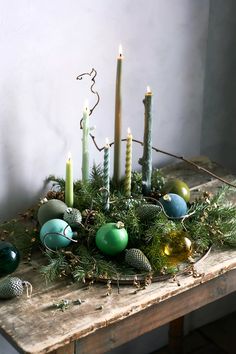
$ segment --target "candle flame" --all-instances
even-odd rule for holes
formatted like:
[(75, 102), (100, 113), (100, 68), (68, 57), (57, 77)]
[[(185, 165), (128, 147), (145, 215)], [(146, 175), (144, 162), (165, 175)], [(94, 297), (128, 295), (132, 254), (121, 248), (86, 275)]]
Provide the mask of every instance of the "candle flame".
[(119, 57), (122, 57), (123, 53), (122, 46), (120, 43), (119, 48)]
[(109, 145), (109, 138), (107, 136), (105, 139), (105, 144), (108, 145)]
[(150, 86), (147, 86), (147, 93), (151, 93), (151, 91)]
[(71, 160), (71, 152), (68, 152), (68, 160)]
[(89, 103), (87, 98), (84, 103), (84, 110), (87, 111), (89, 110)]
[(131, 134), (131, 130), (128, 126), (127, 133), (129, 136)]

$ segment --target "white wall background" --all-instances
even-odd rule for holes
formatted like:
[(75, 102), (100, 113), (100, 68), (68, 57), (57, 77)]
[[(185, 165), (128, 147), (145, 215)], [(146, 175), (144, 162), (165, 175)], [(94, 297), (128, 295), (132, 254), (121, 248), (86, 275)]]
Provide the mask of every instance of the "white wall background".
[[(96, 125), (96, 136), (99, 144), (104, 145), (106, 135), (113, 141), (115, 76), (118, 45), (122, 43), (124, 54), (123, 85), (123, 134), (125, 138), (128, 126), (136, 139), (143, 139), (143, 99), (147, 85), (151, 86), (154, 95), (153, 114), (153, 144), (163, 149), (190, 156), (199, 154), (200, 148), (203, 90), (207, 36), (209, 3), (205, 0), (122, 0), (118, 1), (108, 0), (85, 1), (81, 0), (20, 0), (1, 1), (0, 2), (0, 50), (1, 54), (0, 75), (0, 182), (0, 220), (14, 215), (36, 201), (44, 186), (44, 180), (48, 175), (53, 174), (63, 177), (65, 172), (65, 161), (70, 150), (74, 159), (75, 179), (81, 176), (81, 133), (79, 126), (83, 105), (87, 97), (93, 105), (95, 99), (89, 92), (90, 80), (76, 81), (77, 75), (95, 68), (98, 72), (96, 87), (101, 96), (101, 101), (91, 120), (91, 125)], [(102, 163), (102, 156), (91, 143), (91, 163)], [(139, 167), (137, 162), (142, 153), (141, 146), (134, 146), (134, 168)], [(162, 155), (157, 154), (153, 156), (154, 164), (160, 165), (168, 160)]]
[[(221, 147), (228, 145), (228, 152), (235, 148), (234, 133), (226, 134), (233, 121), (231, 113), (236, 112), (232, 94), (220, 97), (218, 89), (222, 81), (228, 88), (228, 94), (235, 86), (235, 82), (227, 86), (231, 73), (227, 66), (233, 67), (233, 58), (229, 59), (235, 39), (235, 21), (232, 9), (233, 1), (205, 0), (56, 0), (0, 0), (0, 206), (0, 221), (10, 217), (36, 202), (43, 193), (45, 177), (52, 174), (64, 177), (66, 156), (70, 150), (74, 161), (75, 178), (81, 178), (81, 133), (79, 126), (84, 101), (87, 97), (92, 105), (95, 99), (89, 92), (90, 81), (85, 79), (81, 82), (75, 81), (77, 75), (95, 68), (98, 72), (96, 87), (101, 96), (101, 102), (91, 118), (91, 125), (97, 125), (96, 134), (98, 144), (103, 146), (106, 136), (113, 140), (116, 58), (119, 44), (122, 43), (124, 52), (123, 89), (123, 136), (129, 125), (135, 138), (143, 139), (143, 106), (142, 101), (147, 85), (151, 86), (154, 95), (153, 118), (153, 145), (165, 150), (190, 157), (198, 154), (202, 151), (220, 162), (225, 160)], [(167, 334), (166, 326), (162, 329), (121, 349), (143, 354), (166, 342)], [(206, 322), (232, 310), (232, 300), (221, 305), (224, 312), (217, 310), (190, 315), (188, 322), (189, 329)], [(91, 162), (102, 163), (102, 156), (91, 143)], [(155, 165), (161, 166), (171, 159), (156, 153), (153, 157)], [(0, 339), (0, 354), (14, 353), (13, 349)], [(134, 146), (134, 169), (139, 167), (137, 162), (142, 153), (140, 146)], [(236, 166), (231, 155), (227, 166)], [(226, 33), (231, 35), (224, 46)], [(215, 33), (222, 34), (218, 40)], [(221, 123), (229, 119), (231, 123)], [(222, 130), (221, 124), (228, 128)], [(223, 45), (225, 52), (220, 51)]]

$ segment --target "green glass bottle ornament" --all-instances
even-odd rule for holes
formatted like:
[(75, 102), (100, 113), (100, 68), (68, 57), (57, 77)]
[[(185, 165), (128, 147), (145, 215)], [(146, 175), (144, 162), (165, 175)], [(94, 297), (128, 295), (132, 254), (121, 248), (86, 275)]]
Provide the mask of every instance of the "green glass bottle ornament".
[(96, 234), (96, 244), (99, 250), (103, 253), (110, 256), (113, 256), (123, 251), (126, 247), (128, 243), (128, 235), (123, 223), (119, 221), (120, 222), (114, 223), (109, 223), (102, 225), (99, 229)]
[(20, 256), (19, 252), (15, 246), (8, 242), (2, 241), (0, 241), (0, 276), (4, 276), (10, 274), (14, 272), (18, 266), (20, 261)]

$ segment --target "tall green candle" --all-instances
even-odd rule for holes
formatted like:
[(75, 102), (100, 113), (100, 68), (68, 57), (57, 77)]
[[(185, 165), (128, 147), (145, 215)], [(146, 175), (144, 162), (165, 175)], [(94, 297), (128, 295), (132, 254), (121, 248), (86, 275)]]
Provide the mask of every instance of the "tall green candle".
[(122, 49), (120, 45), (119, 50), (119, 55), (117, 59), (117, 67), (116, 80), (115, 103), (115, 115), (114, 148), (114, 171), (113, 180), (116, 187), (119, 187), (119, 185), (121, 178), (121, 141), (122, 119), (122, 94), (121, 90), (122, 72), (122, 66), (123, 60)]
[(65, 189), (65, 202), (68, 207), (73, 207), (74, 198), (73, 187), (73, 165), (72, 160), (70, 155), (70, 153), (66, 162), (66, 170)]
[(145, 111), (144, 128), (143, 151), (143, 155), (139, 162), (142, 166), (142, 191), (144, 195), (148, 195), (150, 193), (151, 187), (152, 165), (152, 93), (149, 87), (147, 87), (147, 92), (146, 92), (144, 100), (143, 100)]
[(83, 182), (87, 182), (89, 179), (89, 130), (90, 132), (89, 123), (89, 112), (88, 103), (86, 102), (84, 107), (83, 114), (82, 127), (83, 131), (82, 144), (82, 180)]
[(104, 154), (103, 173), (103, 185), (104, 189), (103, 196), (103, 200), (104, 210), (109, 210), (109, 202), (110, 184), (110, 147), (108, 139), (106, 137), (106, 143), (104, 147)]
[(126, 156), (125, 171), (125, 175), (124, 190), (126, 198), (131, 196), (131, 182), (132, 164), (132, 137), (130, 129), (128, 128), (127, 140), (126, 145)]

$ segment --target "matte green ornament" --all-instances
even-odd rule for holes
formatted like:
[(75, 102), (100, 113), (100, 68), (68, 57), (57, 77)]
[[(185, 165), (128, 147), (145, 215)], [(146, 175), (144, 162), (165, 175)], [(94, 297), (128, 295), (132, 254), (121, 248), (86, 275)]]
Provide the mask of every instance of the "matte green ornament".
[(19, 252), (15, 246), (14, 246), (10, 243), (4, 241), (0, 241), (0, 276), (4, 276), (10, 274), (14, 272), (18, 266), (20, 261), (20, 256)]
[(178, 195), (180, 196), (188, 203), (190, 199), (190, 190), (187, 184), (184, 182), (178, 179), (170, 179), (164, 186), (162, 192), (165, 194), (169, 193), (173, 193)]
[(56, 199), (52, 199), (48, 201), (47, 201), (43, 204), (40, 207), (38, 211), (38, 219), (39, 223), (41, 226), (46, 222), (49, 220), (54, 219), (62, 219), (64, 213), (67, 208), (67, 206), (63, 201)]
[(123, 251), (126, 247), (128, 243), (128, 235), (123, 223), (119, 221), (120, 222), (114, 223), (107, 223), (100, 227), (96, 234), (96, 244), (99, 250), (103, 253), (107, 255), (113, 256)]

